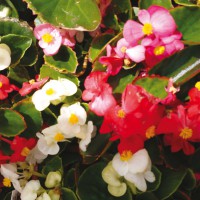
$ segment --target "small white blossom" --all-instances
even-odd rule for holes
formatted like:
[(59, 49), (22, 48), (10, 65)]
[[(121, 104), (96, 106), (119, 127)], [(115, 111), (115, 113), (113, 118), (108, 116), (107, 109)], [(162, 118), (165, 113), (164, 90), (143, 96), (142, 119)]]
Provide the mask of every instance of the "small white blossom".
[(67, 79), (61, 78), (57, 80), (51, 80), (44, 85), (41, 89), (36, 91), (33, 95), (32, 97), (32, 101), (38, 111), (41, 111), (48, 107), (51, 104), (49, 103), (54, 103), (52, 104), (56, 105), (64, 100), (63, 99), (67, 96), (70, 96), (76, 93), (77, 89), (77, 86), (71, 81)]
[(11, 63), (11, 51), (9, 47), (8, 46), (8, 45), (2, 43), (1, 45), (0, 43), (0, 70), (3, 70), (9, 67)]
[(8, 16), (10, 11), (9, 7), (5, 7), (1, 10), (0, 11), (0, 18), (3, 18)]
[(45, 192), (43, 194), (39, 196), (36, 200), (51, 200), (50, 196)]

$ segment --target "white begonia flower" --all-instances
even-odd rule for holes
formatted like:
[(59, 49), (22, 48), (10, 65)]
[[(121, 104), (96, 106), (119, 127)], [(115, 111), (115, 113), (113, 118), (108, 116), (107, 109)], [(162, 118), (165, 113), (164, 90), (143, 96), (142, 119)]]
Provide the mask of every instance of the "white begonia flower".
[(70, 96), (76, 93), (77, 91), (77, 86), (71, 81), (67, 79), (61, 78), (57, 80), (51, 80), (44, 85), (41, 89), (36, 91), (33, 95), (32, 97), (32, 101), (38, 111), (41, 111), (48, 107), (51, 104), (49, 103), (54, 103), (52, 104), (56, 105), (62, 101), (66, 96)]
[(1, 45), (0, 43), (0, 70), (3, 70), (9, 67), (11, 63), (11, 51), (9, 47), (8, 46), (8, 45), (2, 43)]
[(95, 136), (96, 134), (96, 127), (94, 126), (92, 121), (88, 121), (88, 124), (83, 124), (85, 125), (80, 126), (80, 132), (75, 134), (76, 137), (82, 140), (79, 141), (79, 147), (82, 151), (86, 151), (86, 149), (87, 145), (91, 142), (91, 138)]
[(154, 182), (155, 180), (155, 176), (151, 170), (151, 162), (150, 158), (146, 149), (142, 149), (133, 154), (129, 151), (124, 151), (121, 156), (118, 152), (115, 156), (112, 161), (112, 165), (114, 169), (115, 169), (120, 176), (124, 176), (125, 179), (134, 184), (137, 188), (143, 192), (147, 191), (147, 187), (146, 180), (149, 182)]
[(8, 16), (10, 11), (10, 8), (9, 7), (5, 7), (1, 10), (0, 11), (0, 18), (3, 18)]
[(30, 164), (36, 164), (36, 163), (40, 164), (47, 156), (48, 155), (44, 154), (39, 150), (37, 144), (30, 152), (26, 158), (26, 161)]
[(42, 132), (43, 134), (38, 133), (36, 134), (39, 139), (37, 143), (37, 146), (40, 151), (45, 155), (54, 155), (58, 153), (60, 148), (59, 147), (58, 142), (62, 142), (67, 140), (65, 140), (65, 135), (63, 134), (59, 128), (58, 124), (56, 124), (42, 130)]
[(28, 182), (23, 189), (21, 193), (21, 200), (35, 200), (37, 198), (37, 194), (39, 190), (41, 187), (39, 180), (32, 180)]
[(43, 194), (39, 196), (36, 200), (51, 200), (50, 196), (45, 192)]
[(19, 175), (17, 173), (17, 165), (15, 164), (1, 164), (0, 172), (3, 177), (4, 177), (3, 181), (3, 185), (6, 187), (11, 187), (11, 182), (13, 186), (18, 192), (22, 192), (20, 191), (22, 190), (18, 179), (19, 177)]
[(71, 138), (76, 136), (75, 134), (79, 133), (82, 125), (84, 125), (86, 121), (87, 115), (85, 110), (80, 104), (80, 102), (74, 104), (69, 106), (65, 105), (62, 106), (60, 111), (60, 115), (58, 117), (58, 125), (60, 129), (66, 136), (66, 138)]

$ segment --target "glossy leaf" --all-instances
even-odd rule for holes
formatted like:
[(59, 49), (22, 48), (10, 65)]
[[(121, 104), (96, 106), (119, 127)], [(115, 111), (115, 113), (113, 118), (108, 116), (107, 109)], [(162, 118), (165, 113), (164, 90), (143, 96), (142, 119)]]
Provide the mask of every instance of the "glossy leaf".
[(191, 46), (176, 54), (175, 54), (168, 58), (163, 61), (154, 67), (148, 72), (151, 74), (159, 74), (157, 75), (163, 76), (172, 77), (174, 83), (175, 81), (176, 85), (180, 85), (186, 82), (200, 72), (200, 56), (199, 52), (200, 50), (200, 46)]
[(12, 34), (8, 34), (8, 35), (1, 37), (1, 43), (5, 43), (6, 44), (10, 47), (11, 51), (11, 67), (12, 67), (19, 63), (21, 58), (23, 57), (27, 49), (31, 46), (32, 42), (32, 39), (24, 36), (16, 35)]
[(65, 46), (61, 46), (61, 47), (59, 51), (56, 55), (52, 56), (44, 56), (45, 62), (48, 65), (56, 70), (60, 71), (62, 73), (74, 73), (78, 64), (76, 55), (74, 51), (70, 48)]
[(62, 193), (62, 199), (71, 200), (78, 200), (74, 192), (70, 189), (66, 188), (63, 188), (61, 189)]
[(193, 3), (192, 0), (174, 0), (175, 2), (176, 3), (180, 5), (187, 6), (197, 6), (197, 4)]
[(19, 21), (18, 19), (12, 18), (0, 18), (0, 36), (4, 36), (9, 34), (13, 34), (21, 36), (25, 36), (32, 39), (32, 43), (30, 47), (27, 50), (25, 54), (21, 60), (21, 64), (24, 65), (32, 65), (36, 63), (37, 57), (36, 40), (33, 34), (32, 28), (25, 22)]
[(155, 193), (159, 200), (164, 200), (166, 199), (174, 193), (178, 188), (181, 184), (187, 172), (188, 171), (183, 169), (181, 170), (177, 170), (177, 171), (170, 169), (164, 168), (160, 170), (162, 174), (162, 177), (160, 187), (156, 191)]
[(135, 84), (140, 86), (143, 87), (146, 91), (154, 96), (162, 99), (166, 97), (167, 96), (167, 92), (166, 92), (165, 88), (168, 84), (168, 79), (160, 77), (146, 77), (144, 78), (138, 79), (135, 83)]
[(136, 196), (136, 200), (159, 200), (155, 195), (154, 193), (150, 192), (147, 192), (140, 194)]
[(0, 126), (0, 135), (2, 135), (8, 137), (12, 137), (18, 135), (24, 131), (26, 127), (26, 125), (24, 119), (22, 115), (16, 111), (9, 109), (0, 109), (0, 124), (4, 126)]
[(17, 102), (19, 103), (14, 104), (13, 109), (19, 112), (24, 118), (27, 125), (27, 129), (24, 132), (24, 136), (29, 137), (33, 137), (41, 128), (43, 121), (41, 114), (41, 112), (37, 111), (35, 108), (35, 107), (30, 99), (24, 99), (24, 100)]
[[(50, 0), (52, 1), (46, 0), (26, 0), (24, 1), (28, 3), (29, 8), (33, 10), (36, 14), (38, 14), (42, 21), (47, 22), (59, 27), (79, 30), (83, 31), (84, 30), (89, 30), (91, 31), (96, 29), (100, 23), (101, 19), (100, 12), (99, 10), (96, 2), (92, 0)], [(89, 7), (89, 12), (88, 10)]]
[(139, 5), (140, 9), (146, 9), (152, 5), (158, 5), (164, 7), (168, 9), (173, 8), (173, 6), (171, 0), (139, 0)]
[(182, 33), (184, 42), (188, 44), (200, 44), (200, 33), (199, 35), (200, 29), (200, 7), (183, 7), (179, 6), (181, 7), (176, 7), (176, 8), (171, 10), (171, 13), (174, 18), (176, 23), (178, 27), (178, 30)]
[(124, 196), (119, 197), (115, 197), (110, 194), (109, 193), (107, 189), (107, 185), (103, 180), (101, 174), (102, 170), (105, 168), (106, 164), (107, 163), (97, 163), (87, 168), (82, 174), (79, 179), (77, 193), (80, 199), (81, 200), (98, 200), (102, 199), (102, 200), (106, 199), (113, 200), (132, 200), (132, 196), (128, 189)]

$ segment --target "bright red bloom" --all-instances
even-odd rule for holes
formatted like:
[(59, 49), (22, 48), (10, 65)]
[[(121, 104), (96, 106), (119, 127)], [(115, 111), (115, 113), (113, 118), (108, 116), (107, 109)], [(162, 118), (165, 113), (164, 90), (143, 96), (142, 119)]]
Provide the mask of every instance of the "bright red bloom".
[(108, 74), (104, 72), (96, 71), (97, 72), (93, 72), (86, 78), (84, 83), (85, 89), (83, 92), (82, 96), (83, 100), (88, 101), (92, 100), (91, 101), (89, 104), (90, 109), (96, 114), (99, 116), (103, 116), (112, 106), (116, 105), (116, 102), (112, 94), (112, 89), (108, 83), (106, 83), (106, 82), (108, 78)]
[(19, 93), (21, 96), (25, 96), (28, 95), (31, 91), (39, 89), (43, 84), (47, 82), (48, 78), (48, 77), (41, 79), (41, 80), (37, 77), (36, 76), (36, 81), (33, 79), (28, 82), (24, 82), (21, 89), (20, 88)]
[(196, 120), (193, 120), (189, 119), (188, 115), (185, 108), (181, 105), (179, 105), (176, 112), (172, 112), (167, 116), (163, 118), (158, 126), (157, 131), (158, 134), (164, 134), (164, 141), (165, 145), (170, 145), (171, 147), (171, 151), (173, 152), (177, 152), (181, 150), (187, 155), (193, 154), (195, 150), (194, 146), (190, 143), (193, 142), (198, 142), (200, 141), (200, 137), (199, 133), (200, 129), (200, 121)]
[(6, 76), (2, 75), (0, 75), (0, 100), (3, 100), (7, 98), (8, 97), (8, 93), (10, 93), (14, 90), (18, 91), (19, 89), (18, 87), (12, 84), (10, 84), (9, 80)]
[(12, 142), (11, 143), (10, 147), (14, 152), (11, 156), (11, 157), (10, 161), (13, 162), (23, 162), (26, 158), (26, 157), (30, 152), (31, 149), (35, 147), (36, 143), (36, 139), (32, 138), (28, 139), (22, 137), (16, 136)]
[(0, 164), (3, 164), (10, 160), (10, 156), (4, 155), (2, 151), (0, 149)]

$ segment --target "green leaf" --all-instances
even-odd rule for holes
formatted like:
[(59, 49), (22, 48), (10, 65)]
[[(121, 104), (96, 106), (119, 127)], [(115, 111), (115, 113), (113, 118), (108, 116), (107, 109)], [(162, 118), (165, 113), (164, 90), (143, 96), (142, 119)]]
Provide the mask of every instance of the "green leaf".
[[(178, 30), (182, 33), (184, 42), (188, 44), (200, 44), (200, 33), (199, 35), (200, 29), (200, 7), (183, 7), (179, 6), (181, 7), (176, 7), (176, 8), (171, 10), (171, 13), (174, 18), (177, 25), (178, 26)], [(184, 24), (183, 22), (184, 19)]]
[(32, 39), (25, 36), (16, 35), (12, 34), (8, 34), (8, 35), (1, 37), (1, 43), (5, 43), (6, 44), (10, 47), (11, 51), (11, 66), (9, 67), (13, 67), (20, 62), (20, 60), (24, 55), (27, 49), (31, 46), (32, 42)]
[(77, 173), (76, 175), (76, 170), (75, 168), (71, 168), (66, 172), (68, 173), (64, 173), (63, 182), (63, 186), (71, 189), (75, 189), (76, 183), (76, 179), (75, 181), (76, 177)]
[(19, 21), (18, 19), (12, 18), (0, 18), (0, 36), (4, 36), (10, 34), (18, 35), (21, 36), (25, 36), (31, 39), (32, 39), (32, 43), (30, 47), (27, 50), (25, 54), (21, 60), (21, 65), (32, 65), (36, 63), (37, 57), (36, 40), (33, 34), (32, 28), (25, 22)]
[(62, 194), (62, 199), (71, 200), (78, 200), (78, 199), (75, 194), (71, 189), (66, 188), (62, 188), (61, 190)]
[(46, 175), (50, 172), (53, 171), (60, 171), (62, 174), (62, 161), (60, 157), (58, 156), (56, 156), (51, 159), (51, 160), (46, 163), (42, 170), (42, 173)]
[(146, 78), (141, 78), (136, 81), (135, 84), (140, 86), (144, 88), (147, 92), (155, 96), (156, 97), (163, 99), (167, 96), (167, 92), (166, 92), (165, 88), (168, 84), (168, 79), (167, 79), (163, 77), (144, 77)]
[(105, 34), (98, 36), (94, 38), (91, 44), (91, 46), (89, 50), (89, 58), (91, 62), (94, 62), (104, 50), (107, 44), (113, 37), (113, 35), (109, 34)]
[(5, 137), (10, 137), (18, 135), (24, 131), (26, 127), (26, 125), (24, 119), (22, 115), (16, 111), (9, 109), (0, 109), (0, 125), (1, 123), (0, 130), (0, 135), (7, 136)]
[(196, 180), (194, 172), (190, 169), (188, 167), (187, 173), (183, 181), (181, 186), (187, 191), (192, 190), (196, 187)]
[(164, 169), (160, 169), (161, 173), (162, 173), (162, 177), (160, 186), (159, 186), (158, 190), (155, 191), (155, 193), (159, 200), (164, 200), (166, 199), (174, 193), (178, 189), (182, 182), (187, 172), (188, 171), (184, 169), (180, 170), (177, 170), (177, 171), (167, 168), (162, 168)]
[(63, 74), (57, 71), (53, 68), (52, 68), (47, 65), (43, 65), (40, 69), (40, 77), (42, 78), (49, 77), (56, 80), (60, 77), (61, 78), (66, 78), (70, 80), (76, 84), (77, 86), (79, 85), (79, 81), (78, 78), (70, 74)]
[(41, 129), (43, 121), (41, 114), (41, 112), (37, 111), (35, 108), (35, 107), (30, 99), (25, 99), (21, 101), (15, 104), (14, 103), (13, 109), (19, 112), (24, 118), (27, 125), (27, 129), (23, 132), (24, 136), (29, 137), (33, 137), (36, 133), (37, 132)]
[(196, 153), (192, 154), (189, 160), (190, 168), (196, 172), (200, 173), (200, 160), (198, 159), (200, 156), (200, 148), (199, 148), (194, 152)]
[(150, 192), (146, 192), (144, 193), (143, 193), (139, 195), (136, 196), (136, 200), (161, 200), (157, 198), (154, 193)]
[(60, 71), (62, 73), (67, 73), (69, 72), (74, 73), (78, 64), (76, 55), (74, 51), (70, 48), (66, 46), (61, 46), (60, 50), (59, 51), (56, 55), (52, 56), (44, 56), (45, 62), (45, 63), (56, 70)]
[(192, 3), (192, 0), (174, 0), (175, 2), (176, 3), (180, 5), (187, 6), (196, 6), (198, 5), (194, 3), (194, 0)]
[(2, 9), (6, 7), (7, 8), (9, 8), (9, 11), (7, 16), (5, 17), (11, 17), (18, 18), (19, 17), (16, 9), (10, 0), (0, 0), (0, 11), (2, 11)]
[(33, 10), (39, 17), (43, 22), (47, 22), (59, 27), (79, 30), (81, 31), (85, 30), (89, 30), (91, 31), (96, 29), (100, 23), (101, 19), (100, 12), (97, 5), (96, 1), (90, 0), (50, 0), (52, 1), (46, 0), (25, 0), (28, 4), (29, 8)]
[(119, 14), (124, 13), (128, 13), (130, 19), (131, 17), (132, 19), (132, 8), (131, 1), (129, 0), (122, 0), (124, 1), (118, 0), (112, 0), (112, 3), (111, 3), (114, 10), (114, 13)]
[(140, 9), (146, 9), (152, 5), (156, 5), (164, 7), (168, 9), (173, 8), (173, 6), (171, 0), (139, 0), (139, 5)]
[(79, 179), (77, 193), (80, 199), (81, 200), (107, 200), (105, 199), (114, 200), (132, 200), (132, 196), (128, 189), (124, 196), (119, 197), (115, 197), (110, 194), (109, 193), (107, 189), (107, 185), (103, 180), (101, 174), (106, 165), (106, 163), (104, 163), (100, 162), (89, 167), (83, 172)]
[(172, 78), (174, 83), (175, 81), (176, 85), (181, 85), (196, 75), (200, 72), (200, 57), (199, 53), (200, 49), (200, 46), (192, 46), (185, 49), (180, 52), (175, 54), (168, 58), (164, 60), (154, 67), (149, 71), (149, 74), (157, 74), (161, 76), (173, 77)]

